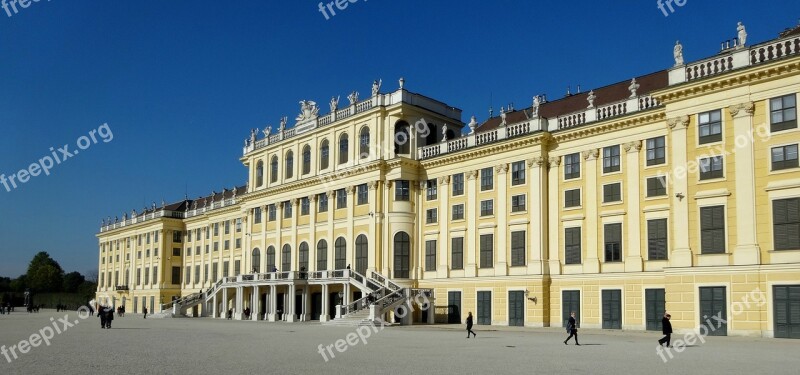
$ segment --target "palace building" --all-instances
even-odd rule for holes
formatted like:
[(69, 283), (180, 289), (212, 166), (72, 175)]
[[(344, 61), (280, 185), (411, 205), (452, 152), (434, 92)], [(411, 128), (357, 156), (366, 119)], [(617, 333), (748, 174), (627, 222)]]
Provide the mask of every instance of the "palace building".
[(798, 159), (797, 95), (800, 90), (800, 27), (784, 31), (773, 40), (749, 46), (743, 25), (736, 40), (725, 42), (717, 55), (684, 63), (682, 44), (674, 45), (675, 66), (555, 100), (537, 95), (526, 109), (505, 108), (481, 123), (474, 118), (464, 124), (460, 108), (407, 90), (401, 78), (398, 89), (386, 93), (377, 80), (368, 99), (350, 93), (347, 106), (332, 98), (329, 113), (320, 115), (317, 103), (303, 100), (293, 127), (284, 116), (277, 129), (252, 130), (240, 160), (250, 173), (247, 183), (203, 197), (147, 207), (104, 222), (99, 233), (99, 302), (126, 306), (129, 312), (160, 311), (226, 318), (274, 321), (362, 322), (388, 316), (402, 323), (461, 323), (471, 310), (478, 324), (543, 327), (562, 326), (572, 310), (583, 328), (659, 330), (662, 314), (668, 310), (677, 333), (706, 326), (710, 334), (800, 338), (800, 169)]

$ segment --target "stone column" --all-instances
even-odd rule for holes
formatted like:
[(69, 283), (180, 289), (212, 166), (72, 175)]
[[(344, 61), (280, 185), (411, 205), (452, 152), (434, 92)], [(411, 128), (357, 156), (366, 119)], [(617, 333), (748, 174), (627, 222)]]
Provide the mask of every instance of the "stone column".
[(222, 303), (223, 303), (222, 307), (222, 311), (221, 318), (225, 319), (227, 318), (227, 314), (229, 307), (228, 292), (228, 288), (223, 286), (222, 291)]
[(641, 187), (642, 182), (640, 176), (640, 151), (642, 147), (641, 141), (634, 141), (623, 144), (626, 154), (626, 159), (623, 165), (626, 172), (626, 186), (624, 199), (626, 203), (626, 211), (630, 214), (625, 217), (627, 224), (627, 234), (626, 239), (623, 243), (623, 249), (627, 249), (624, 255), (624, 267), (626, 272), (641, 272), (643, 269), (643, 261), (641, 247), (641, 233), (640, 217), (641, 211), (640, 207)]
[[(309, 263), (307, 269), (310, 273), (312, 270), (316, 270), (317, 259), (316, 244), (317, 240), (316, 235), (316, 211), (317, 196), (312, 194), (307, 198), (309, 203), (309, 257), (308, 255)], [(299, 258), (299, 251), (298, 256)]]
[(335, 199), (336, 191), (328, 191), (326, 193), (328, 200), (328, 226), (327, 230), (328, 234), (327, 263), (328, 261), (327, 270), (334, 270), (334, 262), (335, 256), (333, 251), (335, 242), (334, 233), (334, 214), (336, 205)]
[(212, 318), (217, 318), (218, 310), (217, 295), (216, 292), (213, 296), (212, 301)]
[(346, 238), (348, 245), (349, 251), (346, 252), (346, 264), (352, 264), (352, 271), (356, 270), (354, 259), (355, 243), (353, 219), (354, 217), (354, 210), (356, 205), (355, 192), (355, 186), (347, 186), (345, 189), (347, 196), (347, 221)]
[(549, 246), (548, 257), (548, 270), (544, 273), (554, 275), (561, 274), (561, 265), (559, 239), (561, 238), (560, 233), (561, 229), (559, 211), (563, 204), (563, 200), (559, 190), (560, 172), (559, 168), (561, 161), (561, 157), (551, 157), (549, 160), (548, 181), (548, 233)]
[(586, 217), (585, 222), (586, 224), (583, 230), (586, 239), (584, 249), (585, 259), (583, 259), (583, 273), (599, 273), (600, 268), (599, 265), (599, 226), (597, 200), (597, 161), (599, 154), (599, 149), (591, 149), (581, 153), (586, 162), (583, 170), (585, 173), (585, 182), (583, 190), (585, 199), (582, 203)]
[(251, 309), (251, 319), (257, 321), (260, 314), (260, 301), (259, 286), (253, 286)]
[(377, 200), (377, 191), (378, 185), (377, 181), (368, 181), (369, 208), (372, 215), (369, 221), (369, 232), (372, 237), (368, 242), (368, 260), (367, 275), (368, 277), (370, 272), (375, 271), (379, 268), (379, 259), (380, 255), (376, 250), (378, 249), (379, 241), (381, 237), (377, 235), (378, 221), (381, 214), (378, 209)]
[[(438, 178), (437, 191), (437, 198), (439, 203), (438, 212), (438, 217), (440, 230), (437, 247), (437, 257), (438, 261), (437, 270), (437, 278), (447, 278), (449, 274), (448, 259), (448, 254), (447, 249), (450, 249), (449, 223), (450, 219), (449, 213), (449, 200), (450, 176), (449, 175)], [(438, 249), (445, 249), (441, 251)]]
[(242, 320), (242, 316), (243, 316), (242, 312), (244, 307), (243, 298), (244, 288), (240, 286), (236, 288), (236, 302), (235, 306), (234, 319), (238, 320)]
[(267, 311), (268, 311), (267, 315), (268, 321), (272, 322), (276, 322), (277, 312), (277, 290), (276, 285), (272, 284), (274, 285), (270, 285), (268, 300), (269, 301)]
[(331, 319), (329, 319), (329, 313), (330, 315), (329, 308), (329, 288), (328, 284), (322, 284), (322, 307), (321, 311), (320, 322), (326, 322)]
[[(734, 152), (735, 183), (736, 194), (734, 194), (735, 203), (736, 233), (737, 243), (733, 255), (733, 261), (735, 265), (757, 265), (761, 263), (760, 256), (760, 248), (757, 242), (756, 233), (757, 228), (752, 219), (756, 217), (755, 169), (754, 162), (755, 158), (753, 145), (755, 129), (753, 127), (754, 102), (746, 102), (737, 105), (733, 105), (728, 108), (733, 119), (735, 154)], [(726, 165), (730, 165), (729, 161), (725, 159)]]
[(497, 201), (495, 205), (495, 216), (497, 219), (497, 238), (496, 263), (494, 267), (495, 276), (506, 276), (508, 273), (508, 268), (507, 255), (510, 248), (508, 238), (508, 205), (509, 201), (507, 189), (508, 181), (508, 177), (507, 172), (509, 167), (508, 163), (502, 163), (494, 168), (497, 179)]
[[(689, 123), (689, 116), (683, 116), (669, 119), (666, 124), (671, 130), (670, 154), (671, 164), (676, 171), (671, 176), (671, 183), (675, 196), (672, 200), (672, 230), (669, 238), (672, 243), (672, 251), (669, 255), (670, 267), (691, 267), (693, 263), (693, 256), (689, 241), (689, 237), (686, 232), (686, 223), (689, 223), (688, 206), (689, 202), (688, 191), (687, 158), (687, 127)], [(678, 198), (679, 193), (684, 199)]]
[[(290, 270), (281, 270), (284, 271), (288, 271), (292, 270), (297, 271), (299, 270), (299, 247), (297, 243), (297, 234), (298, 218), (300, 213), (299, 208), (299, 202), (300, 200), (296, 198), (292, 198), (290, 201), (292, 212), (291, 224), (292, 226), (291, 230), (290, 245), (292, 249), (290, 256)], [(309, 249), (310, 252), (310, 246)]]
[(284, 235), (282, 225), (284, 214), (284, 210), (289, 207), (284, 207), (285, 202), (278, 202), (276, 210), (276, 247), (275, 266), (279, 271), (284, 272), (289, 270), (280, 269), (283, 267), (277, 267), (278, 265), (282, 265), (282, 247), (284, 239), (283, 237)]
[[(394, 265), (392, 256), (393, 252), (393, 240), (394, 242), (393, 234), (389, 227), (389, 220), (381, 218), (383, 221), (382, 226), (384, 235), (382, 250), (382, 261), (383, 267), (382, 271), (386, 277), (391, 278), (394, 270)], [(383, 182), (384, 186), (383, 202), (383, 212), (388, 213), (390, 212), (389, 203), (392, 186), (392, 180), (387, 180)]]
[(297, 315), (296, 317), (297, 312), (295, 310), (295, 301), (296, 287), (293, 283), (288, 286), (288, 292), (286, 295), (287, 299), (284, 310), (287, 312), (286, 317), (286, 322), (293, 322), (297, 321)]
[(477, 276), (477, 269), (479, 265), (476, 255), (478, 252), (478, 244), (477, 223), (480, 206), (477, 200), (477, 182), (478, 170), (471, 170), (466, 173), (464, 182), (467, 196), (465, 204), (465, 213), (467, 220), (467, 234), (465, 238), (466, 257), (465, 274), (466, 277), (473, 277)]
[(547, 258), (546, 250), (548, 246), (547, 227), (548, 188), (547, 183), (547, 160), (543, 157), (539, 156), (528, 160), (526, 163), (529, 169), (527, 178), (527, 182), (529, 187), (527, 198), (527, 208), (531, 222), (529, 226), (528, 239), (527, 270), (528, 275), (541, 275), (544, 271), (543, 260)]

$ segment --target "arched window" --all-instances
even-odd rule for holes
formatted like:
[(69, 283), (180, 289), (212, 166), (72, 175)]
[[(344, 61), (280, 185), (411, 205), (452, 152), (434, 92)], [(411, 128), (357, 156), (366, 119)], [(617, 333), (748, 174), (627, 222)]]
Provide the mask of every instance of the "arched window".
[(263, 177), (264, 169), (264, 165), (263, 161), (258, 161), (255, 171), (256, 185), (256, 187), (259, 187), (263, 185), (264, 181)]
[(435, 124), (431, 122), (426, 122), (427, 128), (427, 135), (425, 138), (424, 146), (435, 144), (436, 142), (437, 137), (441, 133), (440, 131), (436, 132), (436, 126)]
[(320, 169), (327, 169), (329, 165), (329, 157), (330, 149), (328, 140), (323, 140), (320, 147)]
[(326, 240), (323, 239), (318, 242), (317, 247), (317, 271), (322, 271), (327, 270), (327, 253), (328, 249)]
[(356, 272), (357, 272), (365, 276), (368, 265), (368, 240), (366, 235), (362, 234), (356, 238), (355, 247), (355, 262)]
[(282, 263), (282, 270), (280, 271), (286, 272), (291, 270), (291, 248), (289, 244), (284, 244), (286, 245), (283, 245), (281, 257)]
[(361, 130), (359, 138), (359, 153), (361, 159), (365, 159), (369, 157), (370, 149), (369, 151), (370, 137), (370, 129), (365, 125)]
[(254, 248), (252, 252), (252, 265), (253, 273), (260, 273), (260, 264), (261, 266), (260, 259), (260, 251), (258, 248)]
[(304, 175), (310, 173), (311, 163), (311, 151), (310, 146), (306, 145), (303, 149), (302, 154), (302, 174)]
[(345, 133), (340, 136), (339, 143), (339, 164), (344, 164), (348, 162), (348, 158), (349, 140), (348, 134)]
[(394, 237), (394, 278), (409, 278), (410, 262), (410, 238), (408, 234), (404, 232), (398, 232)]
[(289, 151), (286, 156), (286, 172), (285, 170), (286, 178), (288, 179), (293, 177), (293, 173), (294, 161), (293, 152)]
[(276, 258), (275, 249), (273, 246), (269, 246), (266, 253), (267, 260), (267, 264), (266, 265), (267, 269), (266, 272), (272, 272), (275, 270)]
[(398, 155), (405, 155), (410, 154), (409, 124), (404, 121), (398, 121), (395, 126), (394, 132), (395, 154)]
[(335, 254), (334, 253), (335, 259), (335, 265), (334, 269), (338, 270), (345, 269), (347, 265), (346, 260), (346, 241), (343, 237), (339, 237), (335, 242), (334, 250)]
[(278, 178), (278, 160), (277, 156), (273, 156), (271, 160), (271, 164), (270, 181), (273, 183), (277, 182)]
[(298, 253), (299, 261), (299, 270), (305, 271), (309, 270), (308, 266), (309, 258), (309, 247), (306, 242), (302, 242), (299, 247)]

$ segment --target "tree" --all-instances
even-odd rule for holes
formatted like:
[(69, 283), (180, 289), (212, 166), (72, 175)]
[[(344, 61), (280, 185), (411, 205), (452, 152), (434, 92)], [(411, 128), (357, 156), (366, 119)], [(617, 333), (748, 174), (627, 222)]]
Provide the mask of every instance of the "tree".
[(79, 287), (85, 282), (85, 277), (78, 272), (74, 271), (64, 275), (63, 280), (63, 291), (69, 293), (73, 293), (77, 292)]
[(39, 252), (32, 260), (29, 266), (26, 274), (27, 282), (27, 286), (36, 292), (57, 292), (61, 290), (63, 283), (64, 272), (60, 265), (56, 261), (51, 258), (47, 252)]
[(12, 280), (10, 278), (6, 277), (0, 277), (0, 293), (6, 292), (10, 291), (10, 285)]

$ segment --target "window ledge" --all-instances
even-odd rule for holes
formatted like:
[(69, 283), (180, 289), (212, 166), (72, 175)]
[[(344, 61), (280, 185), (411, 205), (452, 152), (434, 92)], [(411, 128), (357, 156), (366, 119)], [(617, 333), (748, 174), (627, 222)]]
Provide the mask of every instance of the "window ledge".
[(730, 196), (732, 194), (726, 189), (717, 189), (711, 190), (701, 191), (697, 192), (694, 197), (695, 200)]

